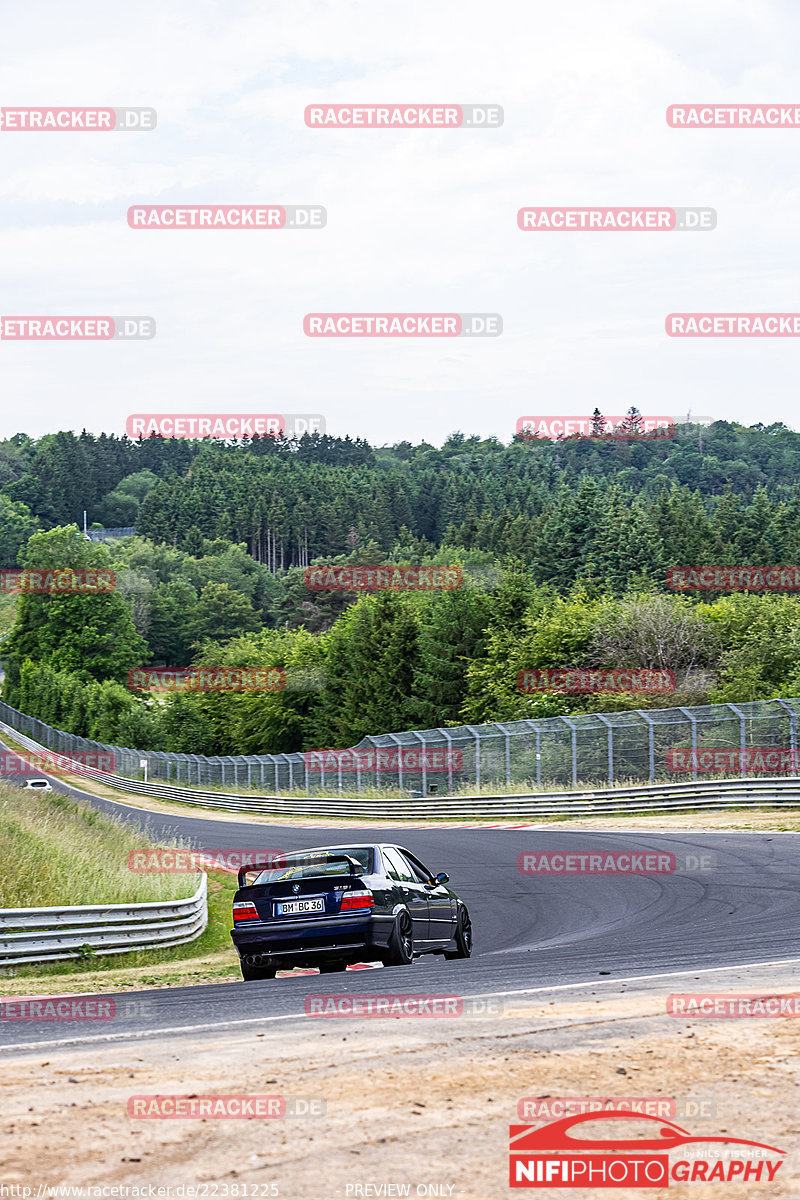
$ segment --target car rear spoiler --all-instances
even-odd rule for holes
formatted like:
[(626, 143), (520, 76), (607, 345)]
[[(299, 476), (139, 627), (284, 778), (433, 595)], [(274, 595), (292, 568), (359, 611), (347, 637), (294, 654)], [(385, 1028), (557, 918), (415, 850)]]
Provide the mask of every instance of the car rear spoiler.
[[(301, 866), (309, 866), (327, 864), (333, 862), (344, 862), (348, 864), (350, 876), (363, 875), (364, 871), (362, 864), (352, 857), (344, 853), (323, 855), (295, 863), (287, 862), (281, 865), (289, 868), (294, 865)], [(274, 862), (268, 862), (262, 863), (254, 862), (241, 867), (238, 872), (238, 885), (240, 889), (248, 886), (246, 879), (248, 873), (279, 869)], [(294, 857), (289, 854), (287, 858)]]

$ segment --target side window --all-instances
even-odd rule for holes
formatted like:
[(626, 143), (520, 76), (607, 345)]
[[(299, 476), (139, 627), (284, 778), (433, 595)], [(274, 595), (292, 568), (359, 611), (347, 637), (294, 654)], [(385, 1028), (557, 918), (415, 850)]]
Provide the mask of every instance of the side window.
[(391, 857), (390, 853), (386, 847), (382, 847), (381, 852), (386, 873), (390, 879), (397, 880), (399, 879), (397, 868)]
[(403, 855), (404, 860), (408, 863), (412, 871), (415, 881), (427, 884), (432, 880), (432, 875), (417, 861), (408, 855)]
[(414, 882), (414, 877), (410, 867), (399, 853), (393, 848), (389, 848), (383, 847), (383, 854), (387, 864), (388, 871), (390, 878), (400, 881), (409, 882)]

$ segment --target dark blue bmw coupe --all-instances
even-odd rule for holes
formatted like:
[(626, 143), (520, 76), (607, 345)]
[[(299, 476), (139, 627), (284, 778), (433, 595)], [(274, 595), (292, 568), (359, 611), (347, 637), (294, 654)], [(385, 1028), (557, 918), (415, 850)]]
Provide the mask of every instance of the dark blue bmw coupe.
[(326, 847), (285, 854), (279, 864), (252, 863), (238, 871), (239, 887), (234, 898), (231, 936), (238, 952), (244, 980), (274, 978), (277, 969), (317, 967), (324, 973), (342, 970), (349, 964), (361, 961), (378, 961), (386, 965), (409, 965), (419, 954), (438, 953), (448, 958), (468, 958), (472, 950), (472, 928), (466, 905), (447, 885), (447, 873), (434, 874), (406, 849), (397, 845), (374, 844)]

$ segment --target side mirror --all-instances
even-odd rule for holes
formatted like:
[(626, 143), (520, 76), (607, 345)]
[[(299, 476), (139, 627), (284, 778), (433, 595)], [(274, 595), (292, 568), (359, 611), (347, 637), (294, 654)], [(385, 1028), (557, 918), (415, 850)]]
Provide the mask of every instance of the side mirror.
[(445, 872), (439, 872), (435, 877), (435, 882), (442, 885), (446, 884), (449, 880), (449, 875)]

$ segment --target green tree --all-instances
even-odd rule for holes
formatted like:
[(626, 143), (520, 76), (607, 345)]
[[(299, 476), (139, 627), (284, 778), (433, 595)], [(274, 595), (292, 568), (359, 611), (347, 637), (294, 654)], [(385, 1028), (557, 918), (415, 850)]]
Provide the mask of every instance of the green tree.
[(11, 567), (17, 565), (19, 553), (28, 540), (39, 528), (39, 523), (24, 503), (14, 503), (6, 496), (0, 494), (0, 561), (4, 566)]
[(260, 623), (251, 603), (227, 584), (210, 582), (201, 590), (189, 627), (193, 642), (198, 643), (207, 638), (223, 641), (241, 634), (257, 630)]
[[(38, 664), (100, 680), (124, 680), (128, 670), (142, 662), (147, 646), (135, 629), (129, 608), (121, 597), (112, 591), (104, 594), (45, 594), (26, 592), (18, 597), (16, 622), (4, 645), (3, 659), (6, 671), (4, 695), (13, 696), (18, 683), (21, 664), (28, 659)], [(102, 545), (83, 541), (76, 526), (68, 526), (34, 534), (23, 553), (23, 566), (38, 570), (57, 568), (108, 570), (108, 553)]]
[(159, 584), (152, 592), (148, 638), (151, 661), (179, 667), (186, 666), (190, 660), (196, 627), (199, 622), (197, 593), (191, 584), (184, 579), (179, 578), (170, 582)]
[(414, 699), (413, 710), (415, 724), (420, 728), (432, 728), (456, 723), (467, 693), (467, 676), (470, 662), (483, 656), (486, 638), (485, 630), (489, 617), (490, 598), (488, 593), (468, 586), (459, 590), (426, 597), (427, 603), (419, 611), (418, 663), (413, 684)]

